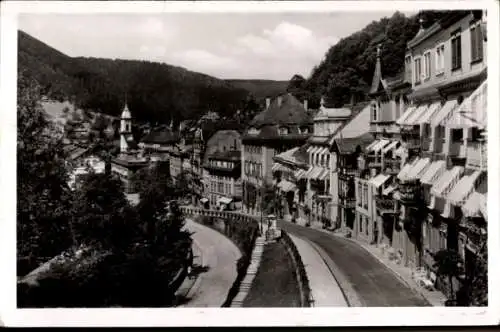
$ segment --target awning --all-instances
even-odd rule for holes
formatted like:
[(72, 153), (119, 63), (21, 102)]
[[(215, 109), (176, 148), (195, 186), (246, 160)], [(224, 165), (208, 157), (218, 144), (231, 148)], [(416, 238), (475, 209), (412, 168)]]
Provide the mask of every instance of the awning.
[(481, 175), (481, 171), (476, 171), (470, 175), (462, 177), (449, 193), (447, 198), (453, 205), (460, 206), (464, 204), (467, 197), (474, 191), (475, 187), (476, 181), (479, 177)]
[(430, 105), (420, 119), (420, 123), (430, 123), (430, 122), (433, 117), (437, 112), (441, 106), (441, 103), (439, 102), (435, 102)]
[(288, 168), (279, 163), (273, 163), (272, 170), (272, 172), (280, 171), (284, 171)]
[(400, 180), (404, 180), (411, 169), (414, 165), (418, 159), (417, 159), (413, 161), (405, 164), (399, 173), (398, 172), (397, 178)]
[(481, 211), (481, 200), (486, 196), (477, 192), (473, 192), (468, 199), (467, 199), (462, 207), (462, 211), (465, 217), (478, 217)]
[(428, 105), (424, 104), (425, 105), (420, 105), (413, 113), (412, 115), (407, 118), (403, 124), (404, 125), (416, 125), (420, 123), (420, 120), (421, 118), (428, 108)]
[(441, 124), (441, 123), (457, 105), (457, 100), (449, 100), (442, 106), (440, 110), (436, 112), (434, 116), (431, 120), (431, 124), (433, 127)]
[(327, 150), (329, 149), (325, 147), (320, 147), (318, 151), (317, 152), (317, 153), (322, 154), (326, 154), (330, 151)]
[(433, 184), (437, 178), (441, 176), (446, 169), (446, 162), (442, 160), (438, 160), (440, 161), (434, 161), (421, 176), (420, 181), (423, 184)]
[(396, 121), (396, 124), (401, 125), (404, 123), (405, 123), (406, 119), (411, 116), (411, 114), (415, 111), (416, 107), (414, 106), (410, 106), (403, 114), (403, 115), (399, 117)]
[(308, 172), (307, 177), (310, 179), (319, 179), (320, 175), (321, 177), (324, 172), (328, 173), (328, 170), (322, 167), (316, 166), (315, 166)]
[(461, 166), (456, 166), (451, 169), (452, 170), (447, 170), (438, 180), (432, 187), (431, 190), (431, 194), (438, 196), (445, 194), (446, 189), (455, 181), (460, 177), (463, 172), (464, 168)]
[(392, 149), (396, 148), (399, 143), (399, 141), (392, 141), (391, 143), (386, 146), (382, 149), (382, 153), (384, 154), (391, 150)]
[(388, 186), (388, 187), (384, 189), (382, 193), (384, 196), (388, 195), (394, 191), (395, 189), (395, 187), (393, 186)]
[(475, 127), (482, 128), (486, 127), (487, 117), (487, 81), (485, 81), (467, 98), (457, 107), (454, 110), (450, 118), (445, 121), (444, 126), (454, 129), (467, 128), (471, 128)]
[(323, 181), (328, 178), (329, 178), (329, 170), (327, 169), (323, 169), (322, 173), (319, 174), (317, 178), (319, 179), (317, 180)]
[(217, 203), (222, 204), (228, 204), (232, 202), (232, 199), (230, 198), (224, 197), (222, 197), (218, 199), (217, 202)]
[(310, 151), (309, 153), (317, 153), (321, 148), (322, 147), (314, 146)]
[(449, 193), (447, 196), (447, 200), (451, 203), (456, 206), (460, 206), (464, 204), (467, 197), (474, 189), (474, 175), (469, 175), (471, 176), (466, 176), (462, 177)]
[(305, 175), (306, 173), (307, 172), (302, 169), (297, 169), (299, 170), (295, 171), (294, 176), (297, 180), (302, 179)]
[(365, 149), (366, 152), (370, 152), (376, 144), (377, 145), (380, 141), (378, 140), (373, 141), (370, 145), (368, 145)]
[(391, 142), (388, 140), (382, 139), (382, 140), (372, 148), (373, 152), (377, 153), (378, 152), (384, 147)]
[(201, 203), (205, 203), (208, 202), (208, 199), (206, 198), (201, 198), (200, 201)]
[(407, 175), (408, 180), (409, 179), (418, 179), (427, 168), (428, 167), (430, 163), (430, 159), (428, 158), (425, 158), (418, 160), (413, 167), (412, 167)]
[(379, 174), (369, 180), (369, 183), (373, 185), (377, 188), (378, 188), (384, 183), (392, 176), (389, 175)]
[(311, 151), (316, 147), (312, 146), (309, 146), (306, 151), (308, 152), (306, 153), (311, 153)]

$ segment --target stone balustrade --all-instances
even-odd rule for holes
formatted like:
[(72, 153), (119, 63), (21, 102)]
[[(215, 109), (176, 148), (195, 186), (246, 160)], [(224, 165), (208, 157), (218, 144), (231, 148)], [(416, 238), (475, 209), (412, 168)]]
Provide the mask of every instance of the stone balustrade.
[(241, 222), (249, 223), (253, 221), (259, 221), (256, 217), (249, 215), (244, 214), (240, 212), (234, 211), (227, 211), (209, 210), (201, 208), (192, 207), (186, 206), (181, 206), (180, 208), (182, 212), (183, 212), (185, 216), (203, 216), (215, 218), (226, 219)]

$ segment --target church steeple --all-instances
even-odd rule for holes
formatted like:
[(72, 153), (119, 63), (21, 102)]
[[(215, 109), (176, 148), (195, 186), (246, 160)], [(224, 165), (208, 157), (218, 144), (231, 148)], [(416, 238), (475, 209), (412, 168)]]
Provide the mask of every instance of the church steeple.
[(127, 104), (127, 102), (125, 99), (125, 103), (124, 108), (121, 115), (120, 132), (120, 149), (121, 153), (127, 153), (128, 151), (129, 146), (129, 142), (132, 137), (132, 129), (131, 131), (132, 123), (132, 119), (130, 111)]
[(380, 54), (381, 56), (381, 44), (377, 44), (377, 51), (375, 69), (373, 77), (371, 86), (370, 93), (376, 93), (377, 91), (382, 78), (381, 67)]

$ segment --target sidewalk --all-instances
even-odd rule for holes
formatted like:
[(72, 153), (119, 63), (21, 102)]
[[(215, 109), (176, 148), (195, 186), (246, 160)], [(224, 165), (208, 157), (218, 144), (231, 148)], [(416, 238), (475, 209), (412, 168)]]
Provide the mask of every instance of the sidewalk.
[[(444, 302), (448, 299), (438, 290), (431, 291), (419, 286), (412, 277), (412, 269), (396, 263), (390, 260), (384, 252), (382, 248), (374, 246), (353, 238), (346, 238), (347, 239), (356, 243), (362, 247), (383, 264), (393, 271), (399, 279), (409, 287), (428, 301), (433, 306), (444, 306)], [(341, 233), (331, 233), (337, 236), (345, 238), (346, 237)]]
[(314, 307), (349, 307), (338, 284), (325, 263), (319, 254), (307, 241), (289, 234), (301, 257), (308, 277), (314, 303)]

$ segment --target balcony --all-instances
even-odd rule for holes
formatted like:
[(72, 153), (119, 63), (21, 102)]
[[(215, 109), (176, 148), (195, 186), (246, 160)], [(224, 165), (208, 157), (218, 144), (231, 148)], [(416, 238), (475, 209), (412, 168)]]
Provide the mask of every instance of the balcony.
[(376, 206), (377, 210), (380, 215), (385, 214), (392, 213), (396, 213), (395, 205), (395, 201), (392, 199), (388, 199), (380, 197), (378, 197), (374, 200), (376, 201)]
[(469, 142), (467, 147), (466, 154), (466, 167), (471, 169), (482, 170), (487, 169), (487, 144), (479, 142)]
[(421, 191), (420, 185), (416, 181), (412, 181), (410, 182), (406, 182), (400, 183), (399, 188), (399, 198), (402, 203), (406, 205), (414, 205), (418, 203), (420, 199), (420, 195)]

